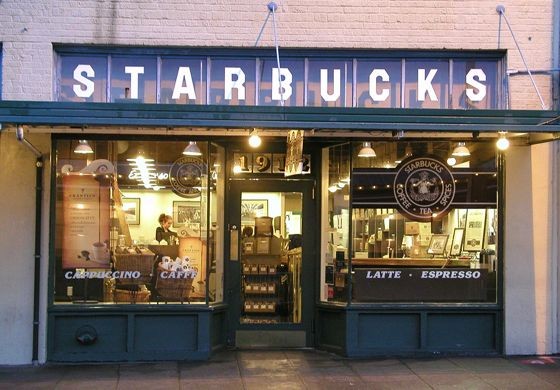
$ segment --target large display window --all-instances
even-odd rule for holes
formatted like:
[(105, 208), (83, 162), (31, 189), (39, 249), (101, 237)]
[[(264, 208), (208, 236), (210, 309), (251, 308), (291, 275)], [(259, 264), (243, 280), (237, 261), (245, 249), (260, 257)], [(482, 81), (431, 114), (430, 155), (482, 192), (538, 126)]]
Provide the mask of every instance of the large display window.
[(56, 162), (55, 188), (56, 200), (54, 243), (54, 303), (147, 304), (221, 302), (223, 298), (223, 236), (224, 160), (223, 148), (208, 142), (182, 141), (56, 139), (54, 143)]
[(321, 280), (320, 299), (324, 301), (343, 303), (348, 301), (349, 264), (350, 232), (348, 228), (350, 223), (350, 144), (348, 143), (323, 149), (322, 158), (322, 204), (321, 208), (324, 212), (322, 222), (321, 270), (320, 275)]
[[(336, 276), (346, 281), (336, 294), (323, 294), (322, 299), (337, 302), (337, 296), (350, 296), (353, 302), (392, 302), (413, 303), (466, 302), (497, 303), (498, 243), (498, 175), (496, 150), (494, 143), (479, 141), (461, 142), (431, 141), (400, 141), (355, 143), (351, 146), (337, 146), (326, 149), (324, 166), (337, 179), (328, 179), (336, 183), (331, 188), (327, 210), (332, 232), (337, 232), (336, 248), (323, 260), (324, 290), (336, 292)], [(351, 173), (348, 187), (334, 172), (346, 172), (347, 160), (351, 160)], [(330, 278), (330, 269), (334, 269), (334, 278)]]

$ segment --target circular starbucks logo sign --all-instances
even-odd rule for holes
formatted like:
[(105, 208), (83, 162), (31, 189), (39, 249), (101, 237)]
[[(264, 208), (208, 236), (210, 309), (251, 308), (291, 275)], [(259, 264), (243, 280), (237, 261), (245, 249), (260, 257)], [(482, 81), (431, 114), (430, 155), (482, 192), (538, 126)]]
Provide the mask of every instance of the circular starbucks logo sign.
[(455, 194), (455, 183), (451, 171), (447, 168), (446, 164), (435, 157), (430, 156), (428, 157), (413, 157), (403, 161), (398, 167), (394, 182), (394, 196), (401, 210), (413, 220), (420, 221), (430, 221), (435, 214), (440, 214), (446, 211), (450, 206)]
[(169, 178), (172, 189), (173, 192), (182, 197), (190, 198), (199, 196), (201, 192), (203, 166), (202, 159), (195, 157), (185, 156), (176, 160), (172, 165), (169, 172)]

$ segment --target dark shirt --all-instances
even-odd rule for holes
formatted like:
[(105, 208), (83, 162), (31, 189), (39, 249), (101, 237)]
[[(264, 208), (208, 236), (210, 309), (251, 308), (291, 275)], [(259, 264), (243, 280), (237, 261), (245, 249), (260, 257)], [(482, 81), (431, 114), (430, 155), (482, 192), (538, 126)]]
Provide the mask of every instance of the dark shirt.
[(178, 237), (177, 233), (170, 230), (166, 231), (161, 226), (156, 228), (156, 232), (155, 236), (157, 241), (159, 242), (163, 240), (165, 240), (169, 245), (171, 240), (170, 241), (171, 236), (173, 236)]

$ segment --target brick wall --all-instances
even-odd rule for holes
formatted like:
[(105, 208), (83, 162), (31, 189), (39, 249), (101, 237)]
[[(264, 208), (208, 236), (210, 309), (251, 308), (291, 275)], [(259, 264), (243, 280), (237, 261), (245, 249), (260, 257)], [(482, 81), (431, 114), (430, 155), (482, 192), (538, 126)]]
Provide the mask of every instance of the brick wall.
[[(267, 1), (183, 0), (70, 0), (66, 1), (2, 0), (0, 4), (0, 39), (3, 43), (4, 58), (3, 71), (3, 99), (51, 100), (53, 66), (52, 43), (152, 46), (202, 46), (253, 47), (267, 14)], [(473, 1), (410, 1), (332, 0), (310, 1), (278, 0), (277, 21), (280, 47), (435, 49), (497, 49), (499, 17), (496, 11), (496, 3), (485, 0)], [(504, 1), (506, 13), (530, 68), (550, 68), (552, 63), (552, 20), (553, 2), (549, 0)], [(539, 100), (527, 76), (516, 76), (511, 79), (511, 108), (519, 109), (540, 108)], [(501, 47), (508, 49), (508, 64), (510, 68), (524, 68), (506, 25), (502, 23)], [(551, 92), (551, 79), (547, 76), (538, 76), (537, 83), (546, 103), (550, 106)], [(272, 21), (271, 17), (258, 46), (273, 46)]]

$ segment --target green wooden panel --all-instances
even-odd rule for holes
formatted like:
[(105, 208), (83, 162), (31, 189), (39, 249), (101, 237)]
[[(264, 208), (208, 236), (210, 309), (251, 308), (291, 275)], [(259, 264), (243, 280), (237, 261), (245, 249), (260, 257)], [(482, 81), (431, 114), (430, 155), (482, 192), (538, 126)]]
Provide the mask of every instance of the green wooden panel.
[[(87, 355), (93, 354), (126, 352), (127, 348), (127, 316), (123, 315), (119, 316), (94, 316), (52, 317), (54, 322), (53, 326), (54, 332), (52, 349), (55, 355), (61, 353), (68, 355), (80, 354)], [(89, 345), (83, 345), (76, 340), (76, 335), (79, 329), (85, 326), (89, 326), (93, 328), (97, 334), (97, 340)]]
[[(213, 312), (214, 308), (202, 306), (164, 306), (152, 307), (147, 310), (139, 305), (128, 305), (124, 307), (54, 307), (49, 315), (48, 360), (60, 362), (95, 362), (128, 361), (181, 360), (204, 360), (209, 358), (212, 348), (210, 343), (211, 329), (215, 329)], [(90, 345), (82, 345), (75, 340), (76, 330), (84, 326), (92, 326), (98, 335), (97, 340)], [(223, 324), (225, 305), (216, 312), (220, 318), (217, 322)], [(222, 324), (216, 328), (221, 330)]]
[(210, 324), (211, 327), (210, 332), (210, 344), (212, 349), (214, 349), (225, 345), (227, 332), (226, 331), (226, 313), (227, 312), (223, 311), (213, 313)]
[(338, 348), (342, 349), (345, 348), (346, 330), (346, 312), (343, 310), (336, 311), (318, 310), (317, 313), (317, 318), (315, 319), (317, 343), (319, 347), (329, 349)]
[(427, 349), (463, 351), (488, 350), (496, 350), (495, 329), (496, 324), (495, 315), (482, 313), (478, 314), (456, 313), (451, 313), (447, 314), (428, 314), (427, 319)]
[(193, 351), (198, 348), (198, 315), (160, 315), (152, 316), (136, 315), (134, 325), (134, 350), (138, 352), (143, 352), (152, 351), (156, 352)]
[(379, 314), (360, 314), (358, 317), (357, 332), (358, 330), (358, 344), (359, 348), (369, 348), (382, 349), (386, 351), (398, 351), (419, 349), (420, 345), (420, 314), (393, 314), (381, 313)]

